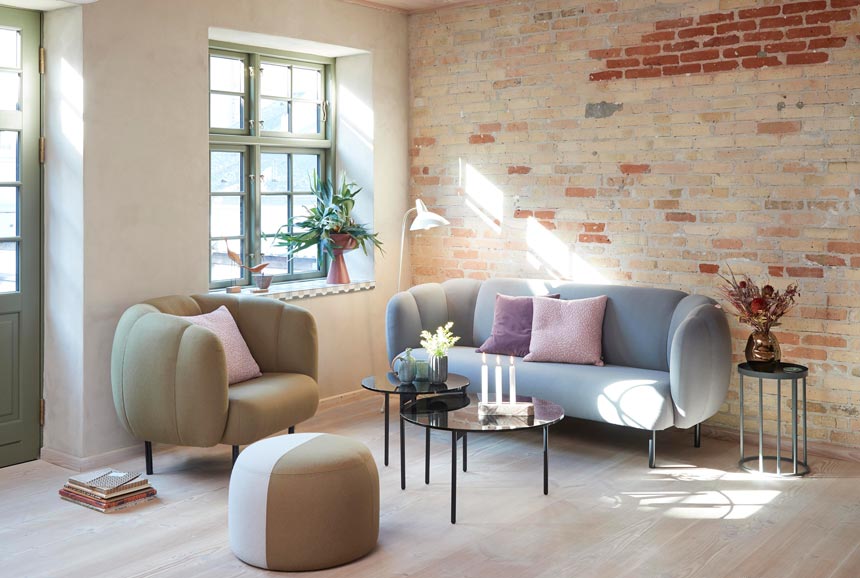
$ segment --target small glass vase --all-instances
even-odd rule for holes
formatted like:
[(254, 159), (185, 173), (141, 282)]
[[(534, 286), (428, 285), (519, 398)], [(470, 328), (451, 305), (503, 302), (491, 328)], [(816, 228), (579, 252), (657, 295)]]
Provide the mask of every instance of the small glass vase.
[(409, 384), (416, 380), (417, 372), (416, 373), (417, 366), (416, 361), (411, 353), (412, 349), (406, 348), (405, 352), (396, 357), (392, 362), (391, 366), (392, 370), (402, 384)]
[(765, 332), (755, 331), (749, 336), (745, 350), (745, 357), (751, 368), (758, 371), (774, 371), (779, 363), (781, 358), (781, 351), (779, 343), (775, 335), (769, 331)]
[(429, 380), (431, 384), (442, 384), (446, 382), (448, 377), (448, 356), (430, 356), (429, 358)]

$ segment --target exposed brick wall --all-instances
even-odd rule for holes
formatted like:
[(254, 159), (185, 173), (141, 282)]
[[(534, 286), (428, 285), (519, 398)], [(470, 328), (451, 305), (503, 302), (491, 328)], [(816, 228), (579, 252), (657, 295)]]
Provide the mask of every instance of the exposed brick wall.
[(652, 32), (643, 34), (638, 45), (589, 51), (589, 57), (604, 60), (607, 70), (591, 73), (588, 78), (593, 81), (639, 78), (728, 71), (740, 68), (752, 69), (785, 65), (808, 65), (828, 62), (830, 50), (845, 47), (847, 36), (838, 34), (832, 23), (852, 21), (852, 9), (860, 5), (859, 0), (816, 0), (718, 12), (657, 21)]
[[(778, 328), (785, 358), (810, 365), (810, 438), (860, 447), (860, 119), (860, 23), (857, 0), (777, 3), (742, 0), (705, 0), (693, 2), (532, 0), (447, 9), (410, 17), (412, 193), (447, 215), (453, 226), (412, 236), (413, 283), (460, 277), (518, 276), (584, 278), (599, 275), (613, 282), (674, 288), (716, 296), (717, 272), (724, 272), (728, 261), (736, 271), (771, 277), (779, 287), (796, 278), (802, 289), (801, 305)], [(732, 34), (742, 37), (736, 45), (715, 46), (722, 62), (741, 62), (734, 70), (704, 71), (704, 61), (695, 63), (697, 73), (665, 76), (664, 67), (692, 64), (660, 62), (660, 76), (589, 81), (589, 75), (602, 72), (609, 58), (642, 60), (665, 55), (664, 43), (695, 42)], [(745, 69), (746, 45), (804, 42), (804, 51), (768, 53), (785, 64)], [(737, 383), (714, 423), (734, 426), (737, 422)], [(735, 355), (739, 360), (748, 330), (732, 321)], [(826, 54), (826, 61), (788, 65), (789, 54), (817, 54)], [(775, 402), (768, 396), (766, 408), (769, 431), (774, 431)], [(828, 33), (813, 37), (789, 31), (826, 26)], [(707, 36), (687, 36), (681, 31), (708, 28)], [(778, 31), (783, 37), (745, 37)]]

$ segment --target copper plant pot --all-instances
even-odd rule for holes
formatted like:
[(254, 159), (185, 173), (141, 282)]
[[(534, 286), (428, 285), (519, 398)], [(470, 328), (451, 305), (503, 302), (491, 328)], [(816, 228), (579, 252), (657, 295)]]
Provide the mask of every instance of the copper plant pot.
[(771, 371), (775, 370), (781, 358), (781, 352), (779, 343), (775, 335), (770, 332), (763, 332), (755, 331), (749, 336), (745, 350), (745, 356), (747, 361), (754, 370), (763, 371)]
[(349, 234), (339, 233), (332, 233), (330, 237), (333, 247), (334, 258), (331, 263), (326, 281), (329, 284), (346, 284), (350, 283), (350, 278), (343, 254), (346, 252), (354, 250), (358, 245), (357, 241)]

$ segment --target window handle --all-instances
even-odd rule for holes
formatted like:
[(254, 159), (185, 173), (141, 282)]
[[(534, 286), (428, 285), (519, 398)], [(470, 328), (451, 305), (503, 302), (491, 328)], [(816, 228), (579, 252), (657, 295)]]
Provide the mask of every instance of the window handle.
[(321, 109), (322, 115), (322, 122), (327, 122), (327, 110), (329, 102), (326, 100), (327, 101), (323, 101)]

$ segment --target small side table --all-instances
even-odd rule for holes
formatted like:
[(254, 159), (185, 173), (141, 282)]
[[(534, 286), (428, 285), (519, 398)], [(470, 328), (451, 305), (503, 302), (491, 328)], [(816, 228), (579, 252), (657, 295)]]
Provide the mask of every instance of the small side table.
[[(740, 425), (740, 458), (739, 465), (744, 471), (783, 477), (803, 476), (811, 472), (807, 462), (807, 413), (806, 394), (808, 370), (806, 366), (789, 363), (779, 363), (773, 371), (761, 371), (752, 368), (749, 363), (742, 363), (738, 365), (739, 379)], [(744, 450), (744, 376), (758, 379), (758, 455), (746, 457)], [(763, 383), (764, 379), (777, 379), (777, 455), (763, 455)], [(792, 433), (791, 437), (792, 453), (791, 458), (782, 456), (781, 447), (782, 439), (781, 416), (782, 380), (791, 381), (792, 419)], [(802, 461), (798, 455), (798, 380), (802, 380), (802, 432), (803, 440)], [(766, 471), (764, 465), (765, 461), (775, 461), (776, 471)], [(790, 471), (783, 471), (783, 461), (791, 465)], [(755, 461), (759, 462), (757, 468), (750, 465)]]

